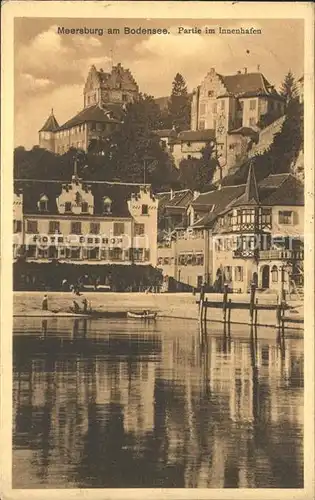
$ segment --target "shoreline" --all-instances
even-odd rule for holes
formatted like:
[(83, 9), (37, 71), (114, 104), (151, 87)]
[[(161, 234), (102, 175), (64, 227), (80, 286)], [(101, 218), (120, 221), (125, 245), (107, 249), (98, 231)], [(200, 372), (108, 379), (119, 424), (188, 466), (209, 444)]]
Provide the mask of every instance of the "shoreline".
[[(32, 317), (39, 317), (43, 319), (54, 318), (84, 318), (97, 319), (101, 317), (105, 319), (112, 318), (127, 318), (127, 311), (139, 312), (145, 310), (157, 312), (159, 318), (196, 321), (196, 324), (199, 319), (198, 306), (195, 301), (200, 297), (189, 293), (161, 293), (157, 294), (151, 293), (124, 292), (120, 293), (110, 292), (101, 293), (97, 292), (87, 292), (79, 296), (75, 296), (70, 292), (47, 292), (48, 298), (48, 311), (41, 311), (41, 303), (43, 296), (43, 292), (14, 292), (13, 318)], [(303, 303), (298, 301), (288, 301), (295, 309), (295, 314), (287, 315), (288, 321), (285, 326), (286, 329), (304, 330)], [(88, 314), (76, 314), (68, 311), (74, 298), (80, 305), (83, 297), (87, 298), (95, 312), (95, 317)], [(257, 326), (268, 328), (277, 328), (275, 311), (264, 310), (259, 312)], [(232, 313), (231, 324), (250, 325), (247, 310), (237, 310), (237, 321)], [(211, 309), (211, 313), (207, 319), (207, 323), (223, 323), (222, 309)], [(256, 296), (261, 304), (273, 303), (276, 297), (272, 294), (261, 294)], [(231, 294), (232, 301), (248, 302), (249, 294)], [(211, 294), (211, 300), (222, 301), (222, 294)]]

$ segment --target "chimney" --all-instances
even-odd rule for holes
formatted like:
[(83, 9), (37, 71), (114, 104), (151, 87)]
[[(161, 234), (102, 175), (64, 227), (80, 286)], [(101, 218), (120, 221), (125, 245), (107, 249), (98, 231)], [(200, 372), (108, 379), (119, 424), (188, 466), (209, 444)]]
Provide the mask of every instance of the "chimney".
[(104, 71), (103, 68), (100, 68), (100, 72), (102, 73)]
[(244, 67), (244, 74), (247, 74), (247, 67)]
[(260, 64), (258, 64), (257, 66), (257, 70), (259, 73), (260, 69)]
[(241, 71), (239, 70), (238, 69), (237, 74), (241, 74)]

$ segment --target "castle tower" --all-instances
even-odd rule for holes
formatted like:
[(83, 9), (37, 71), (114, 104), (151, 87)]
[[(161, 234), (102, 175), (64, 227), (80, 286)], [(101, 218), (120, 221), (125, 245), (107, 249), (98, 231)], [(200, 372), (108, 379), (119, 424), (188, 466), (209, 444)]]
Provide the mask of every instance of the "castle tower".
[(43, 126), (39, 131), (39, 146), (52, 152), (55, 152), (55, 131), (60, 127), (55, 117), (52, 109), (50, 115)]

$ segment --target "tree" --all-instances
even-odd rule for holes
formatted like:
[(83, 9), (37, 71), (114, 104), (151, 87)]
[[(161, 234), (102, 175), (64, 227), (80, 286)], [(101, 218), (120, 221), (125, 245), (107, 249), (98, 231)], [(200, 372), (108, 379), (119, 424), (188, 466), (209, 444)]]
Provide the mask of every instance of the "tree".
[(286, 103), (289, 104), (292, 100), (296, 100), (298, 96), (298, 91), (294, 76), (291, 70), (289, 70), (283, 81), (281, 85), (280, 91), (280, 95), (284, 97), (286, 99)]
[[(286, 116), (281, 131), (275, 135), (271, 146), (263, 153), (253, 158), (256, 177), (258, 181), (266, 177), (271, 174), (289, 173), (298, 156), (300, 151), (303, 147), (303, 107), (297, 99), (293, 99), (288, 103)], [(247, 174), (250, 162), (246, 161), (235, 174), (226, 177), (223, 181), (223, 185), (229, 185), (240, 184), (246, 182)]]
[(209, 142), (201, 152), (201, 158), (182, 159), (179, 166), (180, 172), (179, 180), (183, 188), (188, 188), (193, 190), (204, 191), (212, 187), (212, 181), (217, 165), (217, 160), (213, 157), (214, 147)]
[(185, 80), (181, 74), (177, 73), (173, 81), (172, 86), (172, 91), (168, 105), (168, 114), (171, 127), (172, 125), (179, 129), (179, 131), (186, 130), (190, 128), (190, 122), (191, 108), (190, 97), (187, 91), (187, 88)]
[(174, 177), (175, 171), (172, 157), (165, 151), (161, 147), (159, 140), (154, 131), (158, 126), (160, 118), (160, 110), (151, 96), (144, 95), (140, 95), (136, 102), (128, 104), (123, 122), (120, 128), (113, 133), (105, 146), (103, 158), (105, 164), (112, 177), (123, 181), (152, 183), (153, 187), (157, 189), (174, 181)]

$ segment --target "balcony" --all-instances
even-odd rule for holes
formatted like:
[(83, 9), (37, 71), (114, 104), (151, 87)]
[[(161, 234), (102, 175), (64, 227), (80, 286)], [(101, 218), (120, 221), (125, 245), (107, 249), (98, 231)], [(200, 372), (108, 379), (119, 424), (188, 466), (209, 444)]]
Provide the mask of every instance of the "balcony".
[(233, 251), (233, 258), (241, 258), (243, 259), (248, 258), (257, 258), (259, 253), (257, 249), (237, 249)]
[(296, 261), (305, 259), (304, 258), (304, 251), (298, 250), (291, 250), (285, 249), (281, 250), (274, 249), (270, 250), (264, 250), (259, 252), (259, 256), (260, 260), (296, 260)]

